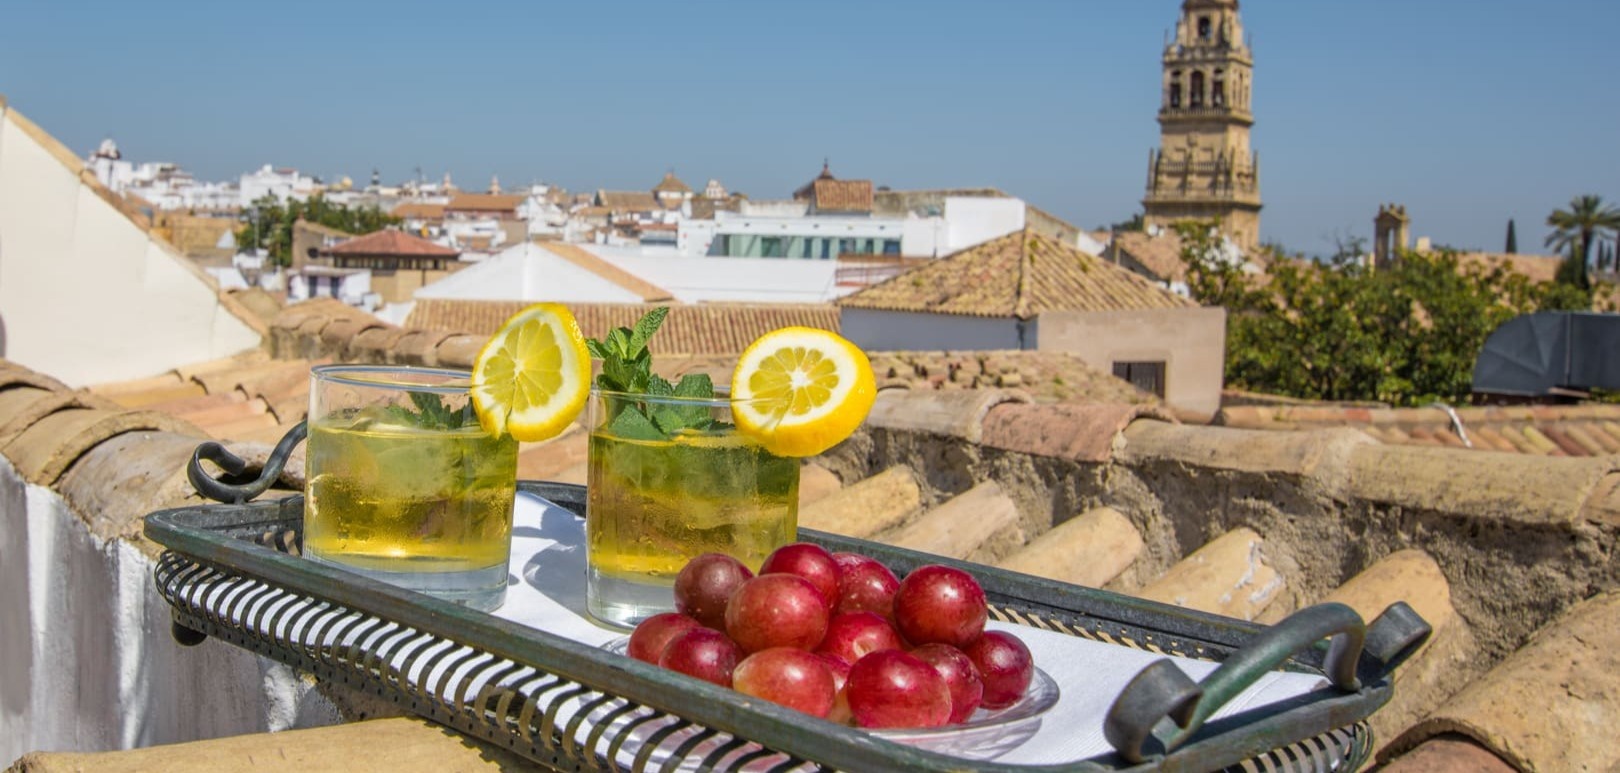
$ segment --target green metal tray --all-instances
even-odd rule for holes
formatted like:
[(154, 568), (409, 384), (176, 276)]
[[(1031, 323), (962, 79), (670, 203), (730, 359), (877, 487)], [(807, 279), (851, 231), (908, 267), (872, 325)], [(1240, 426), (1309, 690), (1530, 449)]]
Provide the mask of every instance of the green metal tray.
[[(768, 704), (760, 708), (739, 706), (735, 693), (587, 645), (298, 557), (303, 515), (301, 495), (283, 500), (169, 509), (146, 516), (145, 534), (167, 548), (154, 572), (158, 590), (173, 606), (176, 639), (191, 645), (211, 635), (332, 681), (395, 702), (407, 710), (559, 770), (973, 770), (996, 771), (1239, 770), (1356, 770), (1370, 754), (1373, 738), (1363, 720), (1390, 698), (1392, 670), (1428, 636), (1428, 626), (1401, 603), (1367, 626), (1341, 605), (1312, 607), (1271, 628), (1127, 597), (805, 529), (800, 538), (881, 558), (900, 574), (925, 563), (955, 564), (972, 570), (988, 593), (991, 617), (1126, 647), (1223, 663), (1198, 685), (1164, 660), (1147, 669), (1121, 693), (1105, 728), (1116, 753), (1063, 765), (1031, 766), (968, 760), (893, 742)], [(1207, 723), (1209, 715), (1267, 670), (1278, 668), (1328, 676), (1337, 686)], [(582, 516), (584, 487), (523, 481), (519, 488)], [(306, 646), (313, 639), (333, 646)]]

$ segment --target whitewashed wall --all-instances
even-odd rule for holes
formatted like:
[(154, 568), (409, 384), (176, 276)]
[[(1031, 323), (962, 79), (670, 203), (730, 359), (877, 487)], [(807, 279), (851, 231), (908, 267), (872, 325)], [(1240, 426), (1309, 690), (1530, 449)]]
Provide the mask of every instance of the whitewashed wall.
[(196, 647), (181, 647), (171, 639), (169, 607), (154, 590), (151, 559), (122, 540), (103, 541), (95, 536), (55, 491), (25, 483), (7, 458), (0, 456), (0, 765), (37, 750), (103, 751), (336, 723), (336, 710), (290, 669), (211, 638)]
[(0, 331), (0, 355), (76, 386), (150, 376), (183, 365), (224, 357), (260, 345), (260, 335), (222, 306), (215, 288), (204, 272), (155, 239), (79, 177), (82, 166), (51, 138), (24, 129), (24, 119), (11, 108), (0, 105)]

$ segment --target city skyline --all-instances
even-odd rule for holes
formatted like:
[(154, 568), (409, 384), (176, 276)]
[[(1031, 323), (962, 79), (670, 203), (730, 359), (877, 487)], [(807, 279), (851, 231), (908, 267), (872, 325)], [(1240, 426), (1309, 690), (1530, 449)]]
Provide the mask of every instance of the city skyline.
[[(249, 9), (62, 4), (18, 6), (0, 36), (0, 92), (83, 156), (110, 135), (133, 161), (174, 161), (204, 179), (232, 179), (267, 162), (364, 185), (376, 167), (386, 182), (451, 172), (461, 188), (482, 189), (494, 173), (509, 187), (541, 179), (573, 190), (650, 188), (669, 168), (698, 188), (710, 177), (757, 198), (784, 198), (830, 158), (834, 173), (900, 189), (995, 186), (1088, 229), (1140, 212), (1148, 152), (1158, 141), (1159, 54), (1181, 3), (1095, 0), (1081, 3), (818, 5), (631, 5), (622, 11), (497, 5), (461, 11), (413, 3), (334, 9), (295, 3), (275, 19), (255, 17)], [(1331, 253), (1336, 237), (1368, 237), (1379, 203), (1405, 203), (1416, 235), (1458, 247), (1500, 250), (1508, 218), (1516, 219), (1522, 252), (1540, 251), (1546, 214), (1584, 192), (1614, 199), (1620, 152), (1603, 135), (1620, 115), (1612, 100), (1586, 100), (1584, 72), (1600, 72), (1605, 30), (1620, 20), (1620, 7), (1592, 0), (1543, 3), (1366, 1), (1348, 15), (1327, 4), (1250, 0), (1241, 9), (1256, 52), (1254, 147), (1262, 158), (1263, 239), (1312, 254)]]

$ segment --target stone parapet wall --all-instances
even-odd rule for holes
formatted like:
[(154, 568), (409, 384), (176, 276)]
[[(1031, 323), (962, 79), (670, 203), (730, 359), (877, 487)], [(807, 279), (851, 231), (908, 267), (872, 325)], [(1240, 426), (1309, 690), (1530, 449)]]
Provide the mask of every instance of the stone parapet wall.
[[(1419, 551), (1438, 567), (1437, 588), (1397, 589), (1394, 597), (1445, 595), (1449, 604), (1442, 647), (1420, 676), (1405, 683), (1399, 722), (1383, 729), (1396, 732), (1487, 672), (1592, 594), (1620, 587), (1620, 565), (1614, 561), (1620, 527), (1620, 457), (1554, 458), (1444, 448), (1385, 445), (1354, 429), (1279, 432), (1177, 424), (1119, 405), (1038, 405), (981, 395), (979, 439), (931, 393), (882, 393), (878, 408), (860, 433), (817, 460), (847, 483), (883, 471), (907, 468), (918, 483), (924, 512), (991, 480), (1017, 505), (1022, 531), (1031, 542), (1081, 514), (1103, 508), (1122, 515), (1141, 535), (1144, 546), (1138, 559), (1105, 587), (1141, 596), (1196, 551), (1229, 534), (1253, 532), (1258, 571), (1275, 571), (1281, 581), (1278, 597), (1257, 619), (1271, 623), (1292, 610), (1329, 599), (1355, 577), (1397, 553)], [(1618, 683), (1620, 676), (1588, 675)]]

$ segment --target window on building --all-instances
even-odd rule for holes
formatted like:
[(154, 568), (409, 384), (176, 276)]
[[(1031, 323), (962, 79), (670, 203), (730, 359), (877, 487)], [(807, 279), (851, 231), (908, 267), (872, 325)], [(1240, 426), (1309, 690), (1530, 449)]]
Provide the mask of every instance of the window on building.
[(1113, 375), (1130, 383), (1138, 388), (1155, 395), (1162, 399), (1165, 395), (1165, 375), (1166, 363), (1162, 361), (1156, 362), (1115, 362), (1112, 367)]
[(777, 258), (784, 257), (782, 239), (779, 237), (763, 237), (761, 241), (761, 256), (768, 258)]
[(1199, 71), (1194, 71), (1191, 76), (1191, 84), (1190, 105), (1194, 108), (1202, 107), (1204, 105), (1205, 83), (1205, 78), (1203, 72)]
[(828, 238), (825, 238), (818, 240), (820, 244), (820, 259), (829, 259), (831, 256), (831, 251), (832, 239)]
[(882, 248), (882, 254), (887, 255), (894, 255), (896, 256), (901, 254), (901, 244), (899, 240), (888, 239), (890, 240), (884, 240)]
[(1182, 93), (1183, 89), (1178, 72), (1170, 84), (1169, 99), (1169, 107), (1177, 109), (1182, 106), (1183, 98)]
[(1213, 74), (1211, 94), (1211, 102), (1214, 107), (1222, 107), (1226, 105), (1224, 70), (1217, 69)]
[(1210, 17), (1206, 16), (1198, 17), (1197, 26), (1198, 38), (1206, 40), (1212, 36), (1212, 25)]

